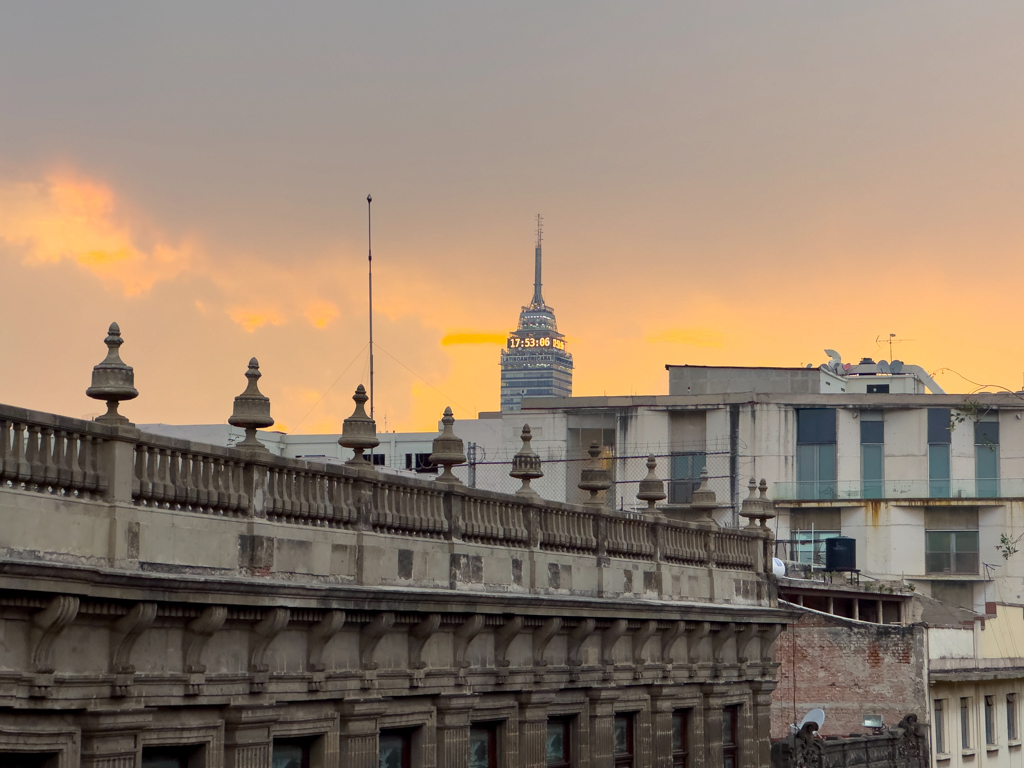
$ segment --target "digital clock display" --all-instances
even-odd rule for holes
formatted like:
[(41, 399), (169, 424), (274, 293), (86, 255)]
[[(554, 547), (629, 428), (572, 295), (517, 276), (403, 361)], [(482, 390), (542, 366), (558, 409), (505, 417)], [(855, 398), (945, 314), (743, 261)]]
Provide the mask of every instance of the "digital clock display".
[(529, 336), (523, 337), (513, 336), (508, 339), (508, 349), (515, 349), (544, 348), (554, 348), (560, 350), (565, 350), (566, 345), (564, 340), (545, 336), (539, 337)]

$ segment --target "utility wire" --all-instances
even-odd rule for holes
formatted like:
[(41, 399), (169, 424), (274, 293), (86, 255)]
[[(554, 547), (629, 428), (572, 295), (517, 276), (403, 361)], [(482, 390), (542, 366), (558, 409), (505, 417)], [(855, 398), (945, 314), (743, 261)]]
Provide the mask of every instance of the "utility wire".
[(363, 346), (349, 364), (307, 412), (303, 417), (296, 425), (293, 431), (297, 431), (298, 428), (334, 387), (358, 359), (369, 344)]
[(396, 358), (389, 352), (382, 347), (378, 342), (375, 346), (389, 356), (393, 360), (436, 392), (449, 400), (453, 404), (454, 404), (465, 412), (472, 414), (471, 410), (458, 403), (448, 395), (435, 387), (417, 373)]

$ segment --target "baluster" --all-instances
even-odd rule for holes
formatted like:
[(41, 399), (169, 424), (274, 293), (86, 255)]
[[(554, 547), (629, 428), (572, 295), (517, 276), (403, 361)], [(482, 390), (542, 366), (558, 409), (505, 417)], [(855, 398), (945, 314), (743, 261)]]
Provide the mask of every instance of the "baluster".
[(183, 502), (184, 508), (190, 511), (197, 511), (196, 506), (198, 494), (195, 482), (196, 478), (196, 464), (197, 458), (194, 454), (188, 453), (183, 453), (181, 459), (180, 482), (183, 488)]
[(64, 433), (66, 438), (66, 449), (63, 459), (62, 472), (67, 474), (66, 487), (73, 493), (83, 497), (84, 475), (79, 465), (79, 458), (82, 436), (77, 433)]
[(237, 503), (236, 512), (239, 516), (243, 516), (248, 513), (250, 500), (245, 488), (245, 466), (243, 462), (236, 460), (233, 464), (234, 486), (237, 491)]
[(207, 511), (209, 504), (208, 462), (206, 457), (198, 455), (193, 455), (192, 460), (192, 478), (195, 489), (195, 505), (196, 511), (203, 512)]
[(66, 449), (67, 431), (59, 430), (50, 430), (52, 445), (53, 489), (54, 493), (66, 492), (70, 483), (71, 475), (70, 470), (66, 465)]
[(297, 471), (299, 514), (300, 521), (304, 524), (311, 524), (311, 504), (310, 493), (311, 477), (306, 473)]
[(176, 509), (184, 509), (184, 503), (186, 500), (186, 490), (181, 480), (181, 452), (177, 450), (172, 450), (169, 454), (169, 462), (168, 481), (170, 486), (167, 499), (169, 508)]
[(101, 441), (91, 435), (87, 434), (82, 436), (79, 448), (79, 466), (83, 474), (82, 486), (88, 499), (101, 498), (107, 487), (106, 478), (99, 473), (99, 448)]
[(41, 436), (39, 450), (39, 457), (43, 467), (43, 482), (40, 490), (45, 491), (55, 491), (57, 482), (57, 467), (54, 461), (54, 429), (46, 427), (41, 430)]
[(277, 512), (279, 503), (277, 485), (278, 487), (278, 470), (274, 468), (269, 468), (267, 472), (267, 476), (264, 505), (264, 510), (268, 521), (275, 522), (277, 519)]

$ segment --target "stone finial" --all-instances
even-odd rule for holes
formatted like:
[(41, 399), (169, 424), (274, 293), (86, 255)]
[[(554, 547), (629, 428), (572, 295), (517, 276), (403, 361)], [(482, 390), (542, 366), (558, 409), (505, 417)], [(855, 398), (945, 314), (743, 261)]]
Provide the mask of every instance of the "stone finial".
[(703, 518), (699, 518), (695, 521), (697, 522), (718, 527), (718, 523), (714, 519), (712, 514), (717, 505), (717, 498), (715, 492), (708, 487), (709, 474), (706, 466), (701, 470), (700, 477), (700, 483), (697, 489), (694, 490), (692, 497), (691, 508), (695, 511), (701, 511), (705, 514)]
[(234, 447), (266, 450), (265, 446), (255, 438), (257, 429), (270, 427), (275, 423), (270, 414), (270, 400), (259, 391), (257, 382), (261, 375), (258, 361), (254, 356), (249, 362), (245, 375), (248, 381), (245, 391), (234, 399), (233, 413), (227, 421), (231, 425), (245, 429), (246, 435), (244, 440)]
[(648, 505), (648, 513), (654, 514), (656, 502), (664, 500), (667, 496), (664, 489), (664, 482), (656, 476), (655, 471), (657, 464), (654, 455), (649, 454), (646, 464), (648, 471), (647, 475), (639, 484), (639, 490), (637, 494), (637, 498), (642, 501), (647, 501)]
[(533, 450), (531, 444), (532, 436), (529, 424), (524, 424), (521, 435), (522, 447), (513, 458), (510, 476), (522, 481), (521, 487), (516, 491), (516, 495), (536, 500), (540, 498), (539, 494), (531, 487), (531, 481), (544, 476), (541, 467), (541, 459)]
[(613, 484), (610, 470), (603, 468), (600, 460), (601, 448), (596, 441), (591, 443), (588, 452), (590, 457), (581, 473), (581, 479), (578, 486), (581, 490), (589, 491), (590, 495), (583, 506), (595, 508), (601, 508), (605, 506), (599, 499), (598, 494), (611, 488)]
[(134, 399), (139, 395), (134, 386), (134, 369), (121, 361), (119, 354), (119, 348), (123, 342), (118, 324), (114, 321), (109, 327), (108, 334), (104, 341), (108, 349), (105, 359), (93, 368), (91, 386), (85, 391), (88, 397), (105, 401), (107, 405), (107, 413), (96, 418), (97, 422), (115, 425), (131, 425), (127, 418), (118, 413), (118, 401)]
[(372, 469), (373, 465), (363, 457), (363, 450), (371, 449), (379, 445), (379, 441), (376, 437), (375, 421), (367, 415), (364, 406), (368, 399), (364, 387), (361, 383), (356, 389), (352, 399), (356, 404), (353, 414), (344, 420), (342, 435), (338, 441), (340, 445), (354, 451), (354, 457), (345, 463), (359, 468)]
[(759, 528), (766, 529), (766, 521), (776, 516), (773, 505), (767, 497), (767, 482), (763, 477), (759, 484), (752, 476), (748, 483), (748, 496), (743, 502), (741, 507), (740, 516), (748, 519), (748, 528)]
[(443, 466), (444, 470), (441, 475), (436, 478), (436, 482), (448, 483), (461, 485), (462, 483), (451, 471), (452, 466), (465, 463), (464, 442), (453, 433), (453, 425), (455, 421), (450, 407), (446, 407), (441, 421), (442, 425), (442, 432), (432, 443), (432, 452), (429, 458), (432, 464)]

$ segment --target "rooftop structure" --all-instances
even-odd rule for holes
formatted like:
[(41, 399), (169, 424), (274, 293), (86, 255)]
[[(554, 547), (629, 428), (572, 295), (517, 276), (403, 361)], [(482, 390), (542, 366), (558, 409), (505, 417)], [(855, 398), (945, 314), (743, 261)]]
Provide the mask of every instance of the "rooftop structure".
[(517, 329), (508, 336), (506, 349), (501, 352), (501, 411), (519, 411), (523, 397), (569, 397), (572, 392), (572, 355), (567, 351), (564, 335), (558, 332), (554, 309), (545, 303), (542, 293), (542, 231), (541, 218), (538, 214), (538, 227), (535, 254), (535, 281), (533, 297), (529, 305), (522, 307)]

